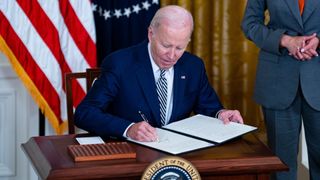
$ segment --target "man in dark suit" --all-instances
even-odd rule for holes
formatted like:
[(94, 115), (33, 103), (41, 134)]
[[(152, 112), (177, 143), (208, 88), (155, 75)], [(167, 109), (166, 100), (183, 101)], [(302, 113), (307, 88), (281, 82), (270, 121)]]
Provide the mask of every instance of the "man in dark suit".
[[(320, 179), (320, 73), (319, 43), (320, 25), (320, 0), (248, 0), (246, 9), (242, 24), (242, 28), (246, 36), (256, 44), (261, 49), (259, 54), (254, 97), (257, 102), (262, 105), (267, 129), (268, 141), (269, 145), (272, 149), (290, 168), (289, 172), (276, 173), (275, 179), (292, 180), (297, 179), (297, 158), (302, 119), (304, 126), (308, 151), (310, 174), (310, 179)], [(269, 11), (270, 21), (265, 25), (265, 10)]]
[(148, 30), (148, 40), (132, 47), (118, 51), (110, 55), (103, 61), (102, 68), (102, 74), (90, 90), (85, 98), (77, 108), (75, 115), (75, 124), (79, 127), (90, 132), (103, 136), (126, 137), (141, 141), (154, 141), (158, 138), (154, 127), (160, 127), (166, 124), (186, 118), (193, 112), (197, 114), (202, 114), (210, 116), (215, 116), (219, 113), (219, 118), (226, 122), (232, 121), (244, 123), (238, 110), (227, 110), (223, 108), (215, 92), (208, 82), (203, 61), (195, 56), (185, 52), (187, 46), (190, 39), (193, 28), (193, 20), (191, 14), (186, 10), (178, 6), (167, 6), (158, 10), (152, 21)]

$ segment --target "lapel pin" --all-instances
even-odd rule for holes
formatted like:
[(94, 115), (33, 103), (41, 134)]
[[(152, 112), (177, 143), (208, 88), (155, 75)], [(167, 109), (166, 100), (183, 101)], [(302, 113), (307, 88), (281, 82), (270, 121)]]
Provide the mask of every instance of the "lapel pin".
[(186, 76), (184, 75), (180, 77), (182, 78), (180, 79), (186, 79)]

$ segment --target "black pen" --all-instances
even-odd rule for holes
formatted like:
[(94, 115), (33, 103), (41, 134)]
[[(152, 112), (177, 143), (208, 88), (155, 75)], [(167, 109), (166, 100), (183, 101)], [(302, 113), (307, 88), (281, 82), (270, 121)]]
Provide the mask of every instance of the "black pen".
[[(142, 112), (143, 111), (138, 111), (138, 112), (143, 120), (148, 123), (150, 122), (148, 120)], [(156, 141), (159, 142), (159, 138), (157, 136)]]
[(138, 112), (143, 120), (148, 123), (149, 123), (147, 118), (145, 116), (141, 111), (138, 111)]

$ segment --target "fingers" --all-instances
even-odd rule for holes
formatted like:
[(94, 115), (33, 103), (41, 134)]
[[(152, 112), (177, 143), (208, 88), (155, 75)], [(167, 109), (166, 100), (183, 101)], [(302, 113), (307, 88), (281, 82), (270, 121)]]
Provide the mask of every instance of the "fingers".
[(301, 48), (304, 48), (305, 44), (304, 38), (300, 37), (291, 37), (290, 41), (288, 41), (286, 48), (287, 48), (289, 52), (289, 56), (290, 55), (294, 56), (296, 59), (302, 59), (303, 57), (301, 53), (300, 54)]
[(306, 52), (311, 54), (309, 55), (311, 56), (319, 56), (316, 50), (312, 49), (311, 49), (308, 51)]
[(312, 39), (318, 35), (316, 33), (312, 33), (314, 34), (307, 36), (303, 36), (305, 41), (307, 41), (311, 39)]
[(309, 36), (301, 36), (291, 37), (287, 47), (289, 54), (290, 55), (299, 60), (303, 61), (307, 60), (311, 60), (314, 56), (318, 56), (318, 54), (316, 50), (319, 45), (319, 40), (316, 36), (316, 33), (313, 34)]
[(297, 56), (299, 60), (304, 60), (304, 57), (302, 53), (301, 54), (299, 47), (295, 55)]
[(303, 53), (313, 47), (313, 43), (309, 43), (312, 42), (312, 39), (317, 38), (316, 35), (316, 33), (311, 34), (313, 35), (307, 36), (301, 36), (303, 37), (302, 40), (302, 45), (300, 50), (299, 48), (299, 52)]
[(319, 39), (316, 37), (313, 38), (306, 41), (306, 46), (301, 49), (300, 51), (303, 53), (310, 51), (308, 52), (310, 53), (314, 56), (318, 56), (318, 52), (317, 54), (316, 50), (319, 45)]
[(299, 51), (296, 53), (296, 57), (297, 56), (299, 60), (306, 61), (304, 60), (309, 60), (313, 57), (311, 56), (307, 53), (303, 53)]
[(151, 142), (152, 140), (153, 142), (158, 140), (158, 137), (156, 129), (149, 124), (147, 123), (146, 127), (144, 128), (146, 128), (145, 135), (150, 138)]
[(302, 53), (301, 53), (303, 57), (303, 59), (301, 59), (302, 61), (306, 60), (310, 60), (314, 57), (319, 55), (318, 54), (314, 49), (309, 49), (309, 50)]
[(156, 129), (151, 126), (151, 125), (146, 122), (143, 121), (135, 124), (130, 127), (127, 132), (127, 136), (135, 140), (145, 142), (150, 142), (157, 141), (158, 137), (156, 131)]
[(244, 123), (243, 119), (239, 111), (238, 110), (234, 110), (236, 111), (233, 116), (233, 119), (230, 119), (234, 122), (236, 122), (242, 124)]
[(230, 122), (235, 122), (243, 124), (243, 119), (239, 111), (237, 110), (223, 110), (225, 111), (221, 111), (219, 115), (219, 119), (221, 119), (222, 120), (224, 124), (228, 124)]

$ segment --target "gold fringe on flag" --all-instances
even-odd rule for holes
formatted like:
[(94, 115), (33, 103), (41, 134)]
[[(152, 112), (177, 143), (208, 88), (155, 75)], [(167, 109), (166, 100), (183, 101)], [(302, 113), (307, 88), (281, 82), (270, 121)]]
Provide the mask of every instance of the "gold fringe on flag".
[(42, 112), (49, 121), (49, 122), (57, 134), (62, 134), (67, 130), (68, 124), (66, 120), (64, 120), (62, 124), (59, 124), (59, 121), (57, 117), (54, 113), (33, 82), (23, 68), (19, 62), (16, 57), (6, 43), (1, 35), (0, 36), (0, 51), (2, 51), (8, 58), (14, 70), (23, 83), (25, 87), (26, 87), (33, 98), (38, 105)]

